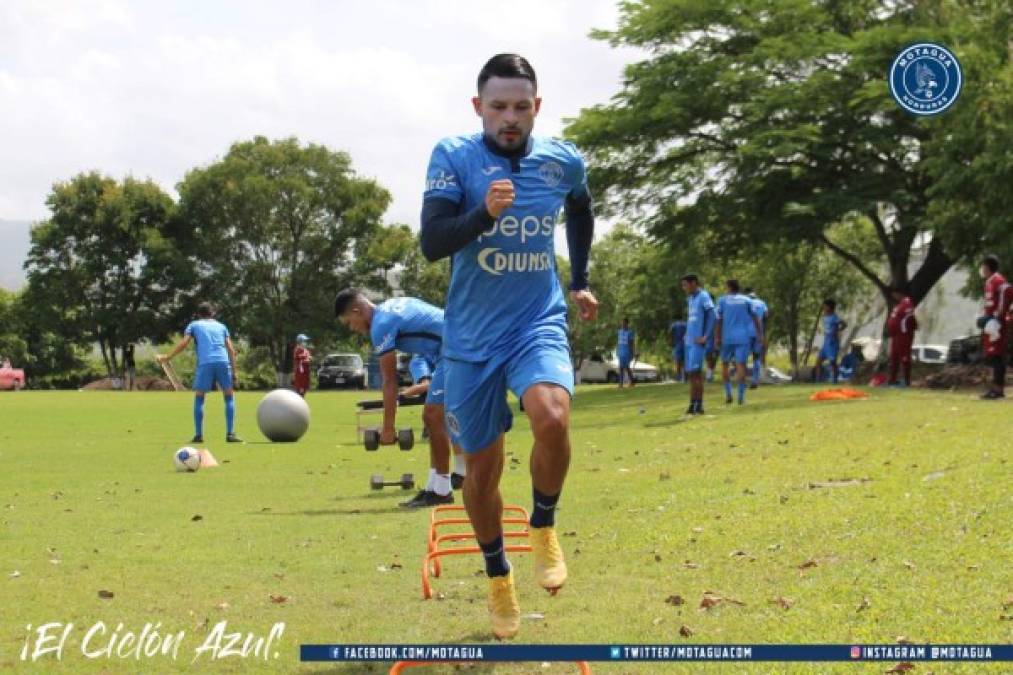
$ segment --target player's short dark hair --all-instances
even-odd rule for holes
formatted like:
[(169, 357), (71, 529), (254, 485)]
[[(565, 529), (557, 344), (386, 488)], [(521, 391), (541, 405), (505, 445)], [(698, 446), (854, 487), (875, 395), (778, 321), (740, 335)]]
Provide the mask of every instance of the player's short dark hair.
[(480, 71), (477, 80), (477, 89), (480, 96), (484, 86), (491, 77), (512, 78), (521, 78), (529, 80), (532, 84), (534, 90), (537, 91), (537, 80), (535, 72), (530, 63), (523, 57), (517, 54), (507, 53), (502, 53), (494, 56), (487, 61)]
[(337, 295), (334, 302), (334, 314), (335, 318), (342, 316), (357, 299), (364, 296), (362, 292), (358, 289), (353, 287), (343, 289)]
[(695, 283), (699, 284), (699, 277), (695, 274), (689, 273), (681, 277), (681, 281), (686, 282)]
[(734, 293), (740, 293), (740, 285), (738, 279), (727, 279), (726, 282), (726, 287)]
[(998, 272), (1000, 266), (998, 256), (991, 254), (984, 257), (982, 264), (989, 268), (992, 273)]
[(205, 319), (213, 317), (215, 313), (213, 305), (209, 302), (205, 301), (198, 304), (197, 311), (197, 316)]
[(835, 300), (831, 298), (828, 298), (823, 301), (823, 305), (827, 306), (832, 310), (836, 309), (837, 304)]

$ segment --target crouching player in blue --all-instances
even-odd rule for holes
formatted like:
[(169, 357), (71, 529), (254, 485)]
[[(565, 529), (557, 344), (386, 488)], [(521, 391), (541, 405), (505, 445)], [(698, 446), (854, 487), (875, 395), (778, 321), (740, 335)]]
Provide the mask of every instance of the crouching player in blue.
[(824, 361), (830, 362), (833, 384), (838, 383), (839, 374), (838, 359), (840, 348), (840, 335), (848, 324), (836, 314), (836, 301), (832, 299), (826, 299), (822, 305), (824, 333), (822, 346), (818, 355), (814, 373), (817, 381), (824, 382), (823, 365)]
[(671, 324), (669, 334), (669, 342), (672, 347), (672, 354), (676, 371), (676, 382), (683, 382), (685, 378), (684, 366), (685, 362), (685, 347), (686, 321), (678, 320)]
[(196, 320), (187, 325), (182, 340), (166, 355), (157, 355), (159, 362), (168, 362), (187, 347), (190, 342), (194, 342), (197, 355), (197, 367), (193, 384), (195, 396), (193, 414), (196, 433), (190, 443), (203, 443), (203, 427), (205, 395), (217, 386), (222, 390), (225, 403), (227, 442), (242, 442), (234, 432), (235, 414), (235, 400), (234, 393), (237, 375), (236, 362), (236, 352), (226, 326), (214, 319), (215, 314), (211, 304), (204, 302), (199, 305)]
[(687, 297), (688, 306), (687, 315), (687, 325), (685, 339), (686, 363), (685, 367), (690, 386), (690, 405), (685, 414), (691, 415), (704, 415), (703, 402), (704, 385), (703, 378), (703, 368), (709, 345), (712, 341), (715, 320), (714, 303), (709, 293), (700, 287), (697, 275), (687, 274), (681, 278), (681, 286)]
[(732, 393), (729, 364), (734, 359), (738, 389), (738, 404), (743, 405), (745, 396), (746, 384), (746, 365), (751, 349), (754, 336), (762, 337), (762, 327), (757, 317), (751, 300), (748, 296), (741, 294), (739, 282), (733, 278), (726, 281), (726, 293), (718, 301), (716, 315), (715, 342), (720, 345), (722, 365), (722, 374), (727, 404), (732, 403)]
[(588, 256), (593, 236), (593, 219), (583, 160), (572, 144), (531, 134), (540, 104), (535, 73), (526, 59), (512, 53), (491, 57), (480, 71), (472, 107), (482, 120), (483, 132), (446, 138), (436, 145), (429, 164), (422, 214), (421, 241), (423, 253), (431, 262), (452, 255), (452, 273), (448, 293), (444, 339), (446, 374), (446, 421), (453, 440), (467, 455), (467, 474), (464, 485), (465, 506), (482, 551), (489, 580), (489, 611), (493, 634), (502, 639), (515, 635), (521, 623), (512, 568), (505, 555), (499, 482), (503, 471), (505, 434), (513, 424), (506, 392), (514, 391), (528, 416), (535, 441), (529, 462), (534, 498), (529, 528), (536, 583), (554, 594), (567, 580), (567, 569), (555, 528), (555, 512), (570, 462), (569, 416), (574, 379), (567, 335), (567, 306), (556, 274), (554, 238), (558, 213), (564, 207), (571, 268), (570, 296), (586, 321), (595, 319), (598, 303), (588, 289)]
[(435, 365), (423, 412), (424, 423), (429, 431), (430, 471), (426, 486), (413, 499), (400, 504), (408, 509), (454, 503), (449, 463), (450, 451), (444, 420), (444, 368), (441, 358), (444, 323), (444, 311), (415, 298), (396, 298), (374, 305), (359, 289), (349, 288), (338, 293), (334, 305), (335, 317), (346, 327), (369, 338), (374, 352), (378, 357), (382, 377), (383, 421), (379, 441), (381, 445), (393, 445), (397, 440), (395, 425), (398, 397), (397, 350), (423, 355), (428, 362)]

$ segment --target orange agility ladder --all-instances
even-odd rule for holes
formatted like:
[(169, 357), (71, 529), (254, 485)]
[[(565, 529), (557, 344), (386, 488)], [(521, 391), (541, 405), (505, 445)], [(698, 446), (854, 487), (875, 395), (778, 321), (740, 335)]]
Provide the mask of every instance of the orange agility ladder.
[[(435, 661), (429, 662), (407, 661), (395, 662), (389, 672), (389, 675), (398, 675), (408, 668), (430, 665), (434, 663), (452, 663), (450, 662)], [(579, 669), (580, 675), (593, 675), (589, 665), (586, 661), (576, 661), (575, 663)], [(452, 662), (455, 663), (462, 663), (460, 662)]]
[[(443, 506), (432, 509), (427, 544), (427, 552), (423, 559), (422, 572), (422, 585), (423, 599), (432, 599), (430, 576), (439, 577), (442, 570), (440, 558), (445, 556), (452, 555), (480, 553), (481, 549), (477, 546), (440, 548), (441, 543), (473, 540), (475, 536), (473, 531), (461, 531), (439, 534), (439, 528), (449, 525), (470, 525), (470, 520), (466, 517), (439, 518), (441, 513), (454, 512), (462, 513), (466, 510), (464, 506)], [(529, 518), (528, 512), (522, 507), (514, 505), (504, 505), (503, 510), (505, 516), (502, 520), (503, 525), (521, 525), (520, 529), (504, 530), (503, 535), (505, 539), (529, 538), (528, 526)], [(513, 544), (504, 546), (505, 552), (531, 552), (530, 544)]]

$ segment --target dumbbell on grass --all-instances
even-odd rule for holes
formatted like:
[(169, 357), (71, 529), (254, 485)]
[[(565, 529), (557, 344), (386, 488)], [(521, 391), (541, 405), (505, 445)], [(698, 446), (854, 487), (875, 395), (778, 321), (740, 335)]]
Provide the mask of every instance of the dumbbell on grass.
[(372, 490), (381, 490), (385, 487), (400, 487), (404, 490), (411, 490), (415, 485), (413, 474), (407, 473), (402, 475), (400, 481), (384, 482), (382, 474), (372, 474), (370, 480), (370, 486)]
[[(406, 451), (411, 450), (414, 444), (414, 434), (412, 428), (403, 428), (398, 431), (397, 437), (399, 446), (402, 451)], [(367, 451), (376, 451), (379, 447), (380, 430), (376, 428), (371, 428), (364, 431), (364, 446)]]

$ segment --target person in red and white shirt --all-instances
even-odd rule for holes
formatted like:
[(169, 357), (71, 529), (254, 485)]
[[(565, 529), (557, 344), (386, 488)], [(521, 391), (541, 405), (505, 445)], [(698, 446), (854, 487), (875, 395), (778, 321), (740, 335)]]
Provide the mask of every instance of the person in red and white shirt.
[(984, 314), (978, 320), (978, 325), (982, 330), (982, 344), (986, 361), (993, 369), (993, 380), (989, 389), (981, 398), (991, 400), (1004, 398), (1007, 353), (1011, 319), (1010, 313), (1013, 308), (1013, 287), (999, 271), (999, 262), (996, 256), (990, 255), (985, 257), (979, 269), (981, 277), (985, 280), (984, 293)]
[(309, 340), (308, 336), (301, 334), (296, 337), (296, 345), (293, 352), (293, 365), (294, 369), (293, 384), (294, 389), (299, 395), (304, 397), (310, 386), (310, 364), (312, 360), (312, 355), (310, 351), (307, 347)]
[(896, 303), (888, 318), (887, 327), (890, 343), (890, 372), (889, 385), (894, 386), (900, 386), (897, 379), (899, 367), (903, 365), (903, 386), (911, 386), (911, 369), (912, 365), (911, 356), (915, 332), (918, 326), (914, 312), (915, 304), (904, 286), (896, 286), (891, 289), (891, 295)]

